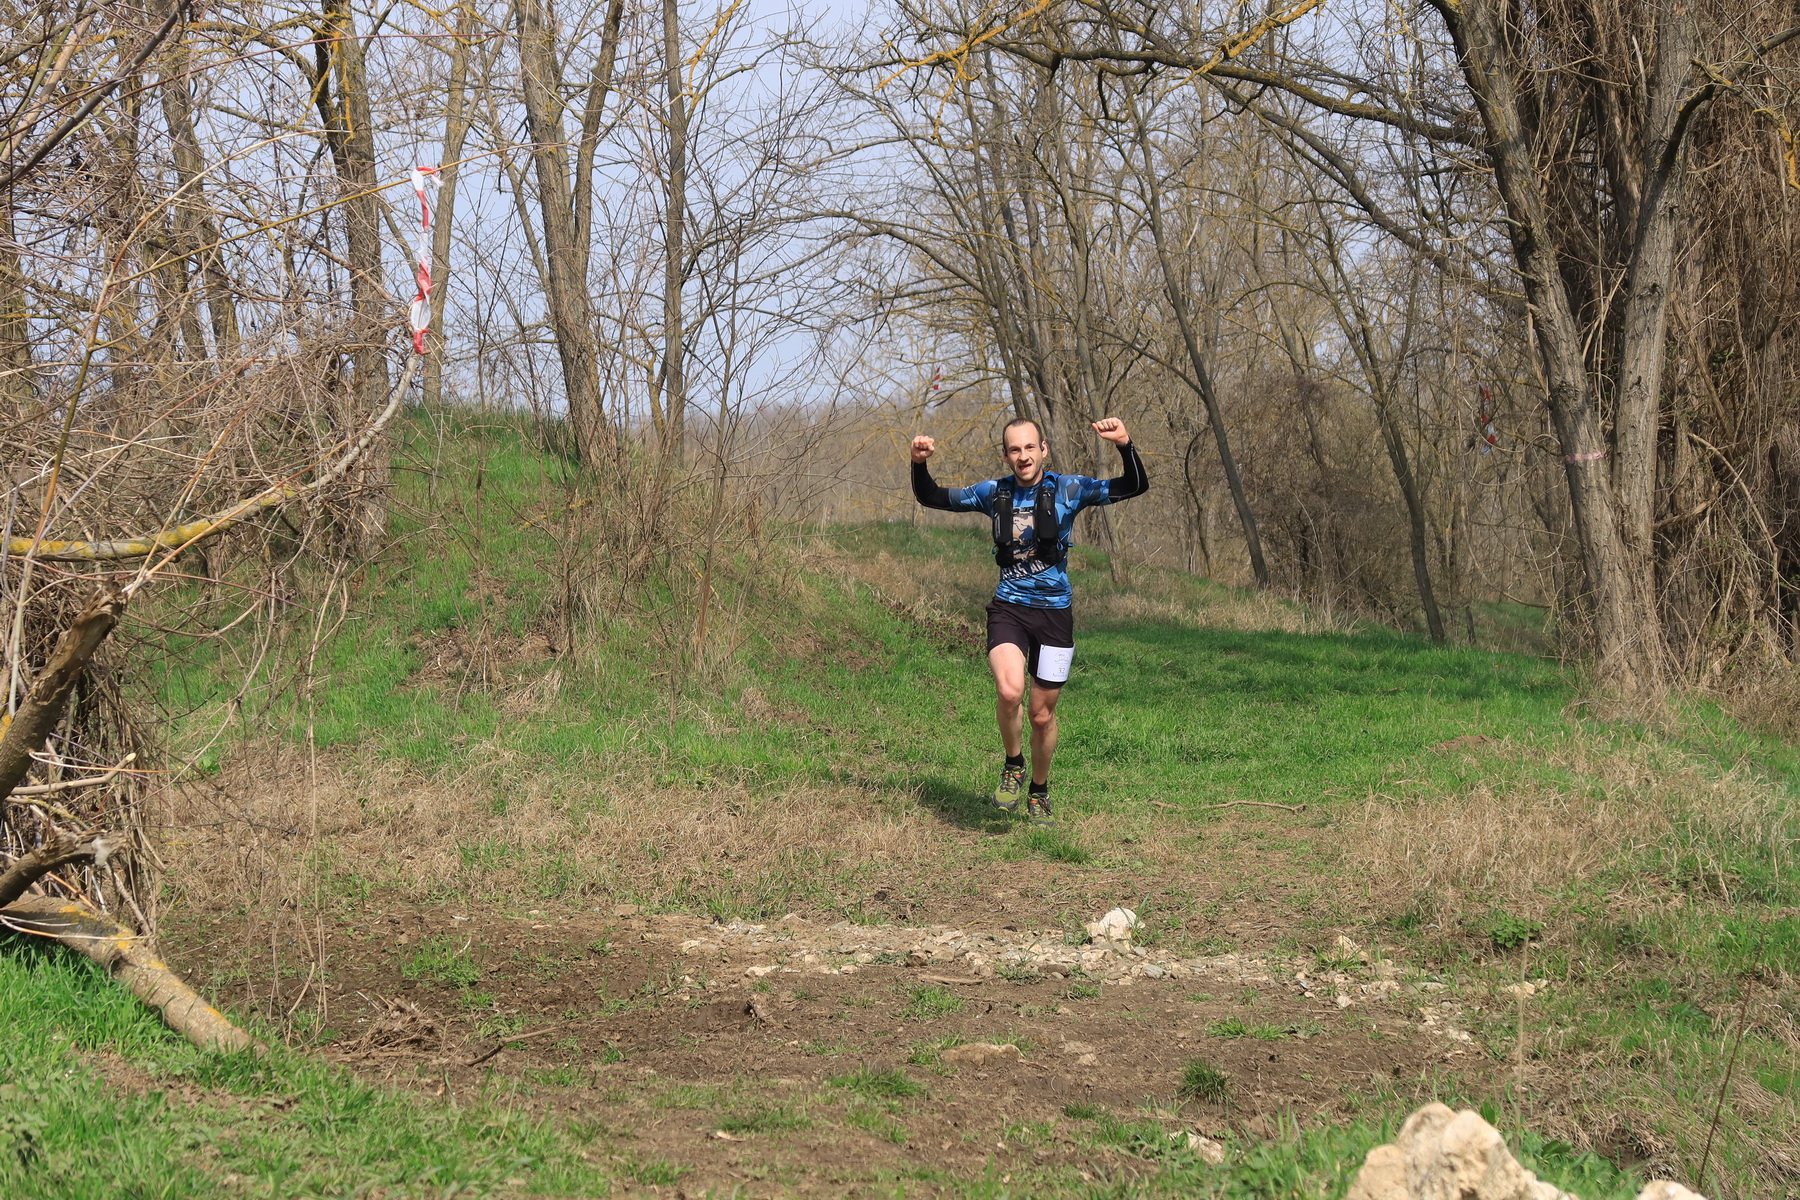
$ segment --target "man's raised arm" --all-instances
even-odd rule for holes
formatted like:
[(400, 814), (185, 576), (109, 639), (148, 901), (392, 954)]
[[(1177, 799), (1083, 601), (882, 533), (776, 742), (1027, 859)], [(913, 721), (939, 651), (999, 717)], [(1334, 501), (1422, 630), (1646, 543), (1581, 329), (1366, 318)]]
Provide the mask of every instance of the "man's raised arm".
[(1102, 438), (1115, 444), (1122, 457), (1122, 472), (1120, 476), (1107, 481), (1107, 501), (1115, 502), (1144, 494), (1148, 489), (1148, 482), (1141, 458), (1122, 422), (1116, 418), (1105, 418), (1093, 424), (1093, 428)]
[(954, 511), (947, 489), (935, 482), (925, 462), (935, 451), (935, 440), (921, 434), (913, 439), (911, 445), (911, 476), (913, 492), (918, 503), (927, 508)]

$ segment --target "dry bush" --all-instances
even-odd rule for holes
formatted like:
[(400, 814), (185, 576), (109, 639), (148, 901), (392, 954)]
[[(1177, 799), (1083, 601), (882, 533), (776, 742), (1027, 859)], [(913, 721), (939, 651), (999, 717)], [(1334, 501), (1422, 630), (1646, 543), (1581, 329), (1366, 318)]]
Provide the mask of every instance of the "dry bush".
[(1779, 662), (1773, 654), (1727, 672), (1707, 691), (1735, 719), (1749, 727), (1763, 731), (1791, 742), (1800, 742), (1800, 666)]

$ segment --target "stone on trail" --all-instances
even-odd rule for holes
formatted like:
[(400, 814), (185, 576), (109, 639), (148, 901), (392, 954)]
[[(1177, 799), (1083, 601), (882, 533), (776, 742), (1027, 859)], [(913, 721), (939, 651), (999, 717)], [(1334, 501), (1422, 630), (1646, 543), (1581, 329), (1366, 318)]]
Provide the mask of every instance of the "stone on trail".
[(1194, 1132), (1189, 1131), (1186, 1136), (1188, 1149), (1194, 1152), (1205, 1162), (1211, 1165), (1222, 1165), (1225, 1160), (1226, 1152), (1223, 1144)]
[(1140, 924), (1135, 910), (1116, 906), (1094, 922), (1086, 923), (1085, 929), (1092, 941), (1125, 941), (1129, 939), (1131, 931)]
[(1022, 1055), (1018, 1046), (1013, 1044), (970, 1043), (950, 1048), (942, 1052), (941, 1060), (945, 1065), (981, 1067), (998, 1062), (1022, 1062)]
[(1676, 1182), (1663, 1180), (1652, 1182), (1640, 1192), (1638, 1200), (1706, 1200), (1703, 1196)]
[(1395, 1142), (1371, 1149), (1345, 1200), (1573, 1200), (1554, 1186), (1540, 1181), (1513, 1158), (1497, 1130), (1471, 1109), (1457, 1114), (1443, 1104), (1433, 1102), (1409, 1116)]
[[(1498, 1131), (1473, 1110), (1454, 1112), (1444, 1104), (1432, 1103), (1411, 1114), (1394, 1142), (1372, 1148), (1344, 1200), (1580, 1200), (1537, 1178), (1511, 1155)], [(1705, 1200), (1680, 1184), (1657, 1180), (1643, 1189), (1637, 1200)]]

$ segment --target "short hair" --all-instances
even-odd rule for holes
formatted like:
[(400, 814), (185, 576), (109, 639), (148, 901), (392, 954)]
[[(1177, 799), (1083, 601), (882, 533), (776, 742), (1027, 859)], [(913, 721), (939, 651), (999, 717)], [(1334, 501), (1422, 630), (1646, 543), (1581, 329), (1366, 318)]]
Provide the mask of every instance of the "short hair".
[(1004, 452), (1006, 441), (1006, 435), (1012, 428), (1024, 425), (1032, 426), (1040, 444), (1047, 445), (1047, 441), (1042, 426), (1036, 419), (1028, 417), (1015, 417), (1007, 422), (1001, 429), (1001, 447)]

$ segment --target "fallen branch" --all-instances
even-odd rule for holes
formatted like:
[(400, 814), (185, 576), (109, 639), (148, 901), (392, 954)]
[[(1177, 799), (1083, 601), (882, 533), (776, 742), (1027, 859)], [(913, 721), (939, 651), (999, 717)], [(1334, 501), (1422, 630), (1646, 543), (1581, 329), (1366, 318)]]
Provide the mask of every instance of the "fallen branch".
[(258, 1043), (207, 1002), (154, 955), (140, 936), (81, 902), (45, 897), (31, 897), (0, 909), (0, 923), (14, 931), (49, 938), (75, 950), (108, 970), (109, 974), (146, 1005), (158, 1011), (165, 1023), (200, 1049), (212, 1051), (241, 1051), (258, 1047)]

